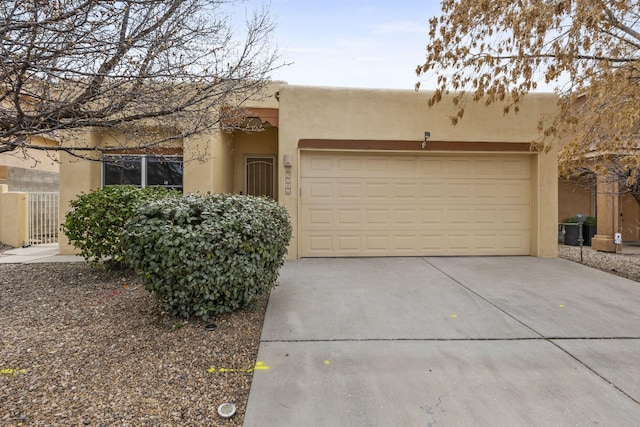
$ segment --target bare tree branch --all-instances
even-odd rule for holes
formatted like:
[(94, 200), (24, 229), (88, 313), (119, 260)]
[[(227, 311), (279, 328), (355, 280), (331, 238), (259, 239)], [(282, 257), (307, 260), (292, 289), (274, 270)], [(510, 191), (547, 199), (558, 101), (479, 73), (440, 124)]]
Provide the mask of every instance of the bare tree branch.
[(75, 134), (87, 128), (119, 129), (124, 145), (151, 148), (168, 141), (144, 130), (152, 126), (175, 129), (176, 139), (208, 131), (220, 125), (219, 109), (231, 106), (241, 107), (242, 102), (260, 95), (276, 65), (277, 57), (270, 40), (274, 27), (268, 9), (264, 8), (248, 19), (244, 30), (234, 22), (234, 0), (14, 0), (0, 2), (0, 36), (3, 42), (0, 48), (0, 153), (23, 148), (46, 149), (32, 142), (35, 136), (54, 136), (61, 141), (60, 150), (92, 151), (97, 148), (77, 145), (84, 139)]

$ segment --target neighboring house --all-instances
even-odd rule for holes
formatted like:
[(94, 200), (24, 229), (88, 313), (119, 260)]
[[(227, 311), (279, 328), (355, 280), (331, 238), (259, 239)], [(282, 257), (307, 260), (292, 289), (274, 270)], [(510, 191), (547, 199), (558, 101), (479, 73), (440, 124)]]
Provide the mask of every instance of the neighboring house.
[(595, 217), (597, 215), (595, 197), (595, 179), (586, 177), (582, 179), (571, 179), (573, 180), (561, 179), (558, 180), (558, 218), (560, 223), (564, 223), (569, 218), (574, 217), (578, 214)]
[[(592, 248), (600, 251), (613, 252), (617, 251), (620, 246), (615, 243), (615, 234), (620, 232), (623, 242), (635, 242), (640, 241), (640, 206), (631, 194), (622, 194), (616, 178), (601, 176), (597, 176), (593, 173), (569, 179), (558, 179), (558, 195), (559, 221), (564, 222), (567, 218), (574, 217), (579, 213), (597, 218), (597, 233), (591, 241)], [(574, 108), (579, 112), (586, 102), (586, 94), (581, 94), (575, 101)], [(591, 158), (596, 158), (600, 155), (593, 151), (588, 154)], [(562, 148), (563, 140), (559, 145), (559, 153)]]
[[(14, 151), (0, 154), (0, 184), (7, 184), (10, 192), (57, 192), (59, 179), (59, 164), (57, 160), (58, 155), (55, 151), (27, 150), (24, 152), (19, 149)], [(57, 142), (40, 137), (36, 137), (33, 142), (37, 145), (42, 146), (55, 146)]]
[[(517, 114), (504, 115), (502, 107), (469, 103), (463, 120), (453, 128), (448, 117), (455, 112), (449, 98), (429, 109), (427, 92), (293, 86), (285, 84), (272, 87), (273, 96), (251, 106), (250, 123), (262, 122), (263, 132), (228, 131), (196, 137), (156, 158), (134, 155), (123, 159), (136, 165), (133, 176), (121, 173), (112, 164), (115, 159), (106, 156), (107, 163), (80, 161), (61, 154), (61, 216), (69, 210), (69, 202), (82, 192), (87, 192), (106, 183), (156, 184), (180, 187), (186, 192), (216, 192), (267, 195), (278, 201), (290, 213), (294, 234), (289, 250), (289, 258), (351, 256), (519, 255), (555, 257), (557, 253), (558, 194), (557, 177), (557, 151), (531, 152), (528, 144), (538, 137), (538, 117), (556, 110), (556, 97), (552, 94), (529, 94)], [(74, 249), (62, 238), (60, 251), (70, 254)], [(95, 145), (106, 143), (98, 132), (91, 137)], [(425, 143), (425, 132), (431, 133)]]
[[(5, 244), (16, 247), (31, 243), (50, 242), (57, 241), (59, 225), (57, 195), (59, 187), (59, 165), (55, 150), (49, 151), (44, 151), (32, 149), (17, 150), (0, 154), (0, 241)], [(40, 137), (33, 137), (29, 142), (41, 147), (55, 147), (58, 142)]]
[[(598, 230), (598, 235), (610, 234), (609, 241), (613, 241), (613, 233), (621, 232), (623, 242), (640, 242), (640, 207), (634, 197), (628, 194), (620, 194), (608, 193), (607, 189), (600, 191), (600, 198), (609, 199), (609, 202), (597, 204), (598, 190), (595, 177), (589, 178), (569, 180), (560, 179), (558, 183), (558, 195), (559, 221), (564, 222), (567, 218), (574, 217), (579, 213), (589, 216), (597, 217), (602, 225)], [(595, 249), (606, 250), (615, 250), (615, 248), (605, 247), (596, 245)], [(608, 231), (606, 228), (605, 217), (610, 222)]]

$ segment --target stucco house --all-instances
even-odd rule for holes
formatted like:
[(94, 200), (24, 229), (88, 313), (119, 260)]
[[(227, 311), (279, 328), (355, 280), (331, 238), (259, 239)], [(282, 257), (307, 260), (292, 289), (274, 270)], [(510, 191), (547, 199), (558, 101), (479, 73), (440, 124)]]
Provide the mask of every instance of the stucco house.
[[(288, 209), (295, 234), (289, 249), (289, 258), (314, 257), (454, 255), (529, 255), (539, 257), (556, 257), (557, 249), (558, 197), (557, 151), (531, 152), (528, 144), (538, 136), (538, 118), (556, 109), (556, 97), (552, 94), (529, 94), (517, 114), (504, 115), (502, 107), (471, 103), (466, 110), (464, 119), (455, 127), (449, 123), (454, 107), (448, 98), (431, 108), (426, 104), (430, 93), (409, 91), (295, 86), (287, 84), (272, 84), (268, 98), (249, 105), (252, 125), (262, 124), (260, 133), (238, 130), (198, 136), (163, 154), (162, 159), (130, 152), (125, 160), (137, 165), (131, 178), (111, 167), (108, 155), (103, 162), (80, 161), (61, 153), (60, 178), (61, 216), (69, 210), (69, 202), (82, 192), (87, 192), (103, 185), (133, 182), (143, 186), (157, 184), (182, 188), (184, 192), (217, 192), (268, 195)], [(98, 131), (91, 135), (92, 145), (109, 144)], [(62, 253), (73, 253), (73, 249), (63, 237), (60, 244)]]
[[(623, 242), (640, 242), (640, 205), (631, 194), (626, 191), (619, 183), (615, 173), (608, 176), (597, 175), (592, 172), (585, 172), (580, 176), (573, 176), (565, 179), (561, 178), (558, 183), (558, 195), (559, 221), (563, 222), (579, 213), (597, 218), (597, 233), (592, 240), (592, 247), (597, 250), (609, 252), (615, 252), (621, 248), (620, 244), (615, 243), (615, 234), (620, 233)], [(574, 108), (576, 112), (580, 112), (587, 100), (586, 92), (577, 96), (574, 102)], [(601, 154), (591, 151), (584, 154), (597, 163)], [(561, 153), (565, 140), (560, 140), (558, 146)]]
[[(558, 192), (559, 202), (559, 217), (560, 223), (579, 213), (598, 218), (597, 234), (591, 244), (594, 249), (607, 252), (616, 252), (623, 244), (637, 244), (640, 240), (640, 206), (633, 196), (627, 193), (621, 194), (611, 181), (602, 177), (592, 176), (578, 179), (559, 180), (559, 188)], [(616, 232), (621, 234), (622, 245), (616, 245), (614, 239)]]
[[(27, 192), (58, 192), (59, 169), (58, 156), (54, 149), (53, 151), (27, 149), (23, 151), (19, 149), (14, 151), (0, 154), (0, 184), (6, 184), (10, 191)], [(34, 137), (32, 141), (34, 145), (55, 148), (57, 142), (53, 140), (42, 137)]]
[[(42, 150), (32, 149), (20, 149), (0, 154), (0, 241), (5, 244), (16, 247), (34, 243), (45, 243), (57, 240), (58, 220), (57, 196), (59, 180), (59, 165), (55, 148), (58, 142), (44, 137), (34, 137), (29, 141), (33, 145), (46, 148)], [(48, 147), (53, 149), (47, 152)]]

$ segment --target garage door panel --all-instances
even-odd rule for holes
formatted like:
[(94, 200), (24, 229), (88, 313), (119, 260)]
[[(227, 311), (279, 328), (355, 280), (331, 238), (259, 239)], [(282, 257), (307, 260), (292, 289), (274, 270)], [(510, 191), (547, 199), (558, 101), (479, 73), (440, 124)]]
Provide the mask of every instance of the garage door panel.
[(450, 159), (447, 163), (447, 168), (448, 176), (460, 177), (467, 175), (471, 170), (472, 172), (475, 165), (470, 165), (471, 159), (461, 160), (463, 159)]
[(506, 233), (499, 234), (497, 240), (495, 234), (479, 234), (470, 238), (466, 233), (426, 234), (399, 234), (395, 231), (387, 235), (381, 234), (358, 235), (352, 234), (340, 235), (340, 232), (332, 232), (333, 236), (321, 235), (311, 235), (305, 242), (302, 252), (313, 252), (315, 256), (444, 256), (467, 255), (527, 255), (529, 251), (522, 248), (530, 246), (528, 238), (519, 233), (512, 234)]
[(304, 203), (311, 204), (329, 201), (333, 204), (362, 204), (381, 203), (396, 204), (400, 202), (421, 205), (429, 201), (452, 203), (475, 204), (475, 200), (482, 200), (497, 204), (512, 204), (517, 203), (529, 205), (530, 195), (529, 181), (523, 180), (517, 180), (507, 183), (488, 180), (481, 182), (470, 182), (464, 179), (434, 179), (429, 182), (417, 182), (413, 179), (394, 179), (390, 181), (382, 177), (373, 178), (368, 182), (363, 182), (358, 178), (344, 178), (335, 177), (307, 179), (302, 189), (302, 198)]
[(475, 195), (478, 199), (489, 200), (496, 200), (500, 193), (496, 192), (496, 188), (497, 183), (493, 182), (489, 183), (475, 183)]
[(530, 224), (530, 210), (522, 208), (520, 209), (512, 208), (514, 209), (504, 209), (500, 210), (499, 214), (500, 222), (504, 228), (508, 228), (511, 225), (518, 226), (522, 224)]
[(418, 168), (421, 176), (434, 178), (435, 177), (440, 177), (445, 176), (445, 168), (443, 160), (436, 158), (426, 158), (418, 160)]
[(475, 227), (476, 221), (474, 216), (474, 212), (469, 208), (464, 209), (448, 209), (449, 216), (448, 223), (456, 227), (460, 227), (466, 225), (473, 224)]
[(470, 155), (412, 155), (357, 153), (324, 153), (303, 152), (301, 159), (301, 199), (299, 240), (301, 256), (377, 256), (400, 255), (529, 255), (531, 225), (530, 190), (531, 164), (530, 157), (521, 155), (474, 156)]
[(430, 234), (424, 235), (420, 235), (420, 250), (426, 254), (436, 254), (441, 253), (446, 246), (446, 236), (442, 234)]
[(301, 215), (301, 221), (306, 224), (304, 229), (317, 231), (331, 228), (342, 231), (349, 230), (360, 231), (386, 229), (395, 230), (440, 230), (445, 225), (450, 229), (474, 230), (483, 231), (518, 230), (529, 230), (530, 212), (528, 208), (516, 208), (502, 209), (497, 207), (481, 209), (459, 209), (453, 208), (431, 209), (404, 209), (400, 208), (374, 209), (364, 207), (360, 209), (347, 209), (335, 208), (308, 210)]
[(511, 234), (503, 234), (501, 239), (504, 248), (507, 250), (511, 249), (516, 250), (520, 249), (525, 243), (529, 245), (529, 240), (524, 238), (527, 237), (517, 233)]
[(407, 199), (414, 200), (418, 192), (418, 184), (414, 182), (395, 182), (392, 186), (392, 191), (391, 196), (395, 199)]
[(501, 193), (504, 198), (513, 199), (520, 199), (525, 198), (529, 196), (529, 186), (524, 182), (518, 181), (514, 181), (509, 183), (502, 183), (498, 185)]
[(334, 156), (328, 155), (315, 155), (312, 157), (307, 157), (304, 166), (305, 169), (310, 176), (324, 176), (328, 172), (332, 173), (334, 169)]
[(304, 153), (301, 159), (301, 169), (307, 177), (363, 177), (374, 178), (383, 175), (392, 175), (398, 177), (451, 178), (459, 178), (470, 175), (498, 179), (530, 179), (531, 175), (530, 164), (528, 160), (522, 161), (527, 156), (514, 156), (510, 158), (483, 157), (463, 156), (455, 159), (450, 156), (437, 157), (417, 156), (403, 156), (390, 154), (388, 159), (378, 154), (356, 153), (341, 153), (338, 159), (334, 153)]
[(337, 218), (338, 224), (347, 225), (349, 226), (361, 224), (362, 222), (362, 210), (358, 209), (337, 209)]
[(394, 209), (393, 211), (391, 225), (398, 226), (404, 225), (415, 226), (419, 224), (419, 217), (417, 209)]
[(345, 182), (336, 184), (337, 190), (337, 195), (341, 201), (345, 202), (346, 201), (357, 200), (363, 198), (362, 184), (357, 182)]
[(387, 182), (364, 182), (365, 190), (365, 194), (366, 198), (370, 199), (376, 199), (387, 200), (389, 197), (391, 186), (391, 184)]
[(368, 251), (372, 251), (384, 253), (388, 252), (389, 244), (389, 236), (384, 234), (375, 234), (373, 235), (367, 235), (365, 238), (365, 249)]
[(374, 225), (378, 224), (379, 225), (384, 225), (389, 223), (389, 221), (391, 210), (389, 209), (363, 208), (364, 214), (364, 222), (368, 224)]
[(333, 236), (328, 234), (320, 234), (308, 233), (305, 239), (305, 248), (308, 253), (318, 254), (316, 256), (330, 256), (334, 251)]
[(322, 209), (316, 208), (307, 211), (303, 220), (311, 227), (316, 227), (323, 228), (334, 225), (333, 215), (334, 213), (334, 209)]
[(341, 158), (343, 159), (339, 159), (339, 170), (348, 172), (351, 171), (358, 171), (360, 168), (360, 163), (361, 163), (360, 159), (352, 158)]
[(501, 175), (510, 178), (514, 178), (523, 177), (530, 178), (531, 170), (528, 164), (520, 160), (510, 159), (505, 159), (501, 161)]
[(464, 233), (428, 234), (417, 235), (408, 233), (404, 235), (395, 231), (386, 235), (373, 233), (367, 235), (343, 234), (335, 231), (332, 236), (323, 235), (311, 235), (305, 243), (304, 252), (312, 252), (316, 256), (417, 256), (488, 255), (528, 255), (528, 249), (522, 249), (529, 246), (529, 240), (520, 233), (499, 235), (491, 234), (470, 236)]
[(496, 171), (501, 166), (499, 160), (491, 159), (479, 159), (474, 163), (475, 170), (475, 174), (485, 177), (491, 177), (495, 175)]
[(329, 182), (315, 181), (317, 182), (310, 182), (306, 188), (309, 193), (309, 197), (314, 201), (325, 200), (332, 200), (334, 197), (335, 191), (333, 187), (333, 183)]
[(356, 255), (360, 253), (362, 247), (361, 242), (362, 236), (358, 235), (353, 235), (344, 234), (336, 236), (338, 251), (344, 253), (352, 253)]
[(359, 169), (359, 172), (364, 171), (376, 171), (381, 172), (386, 171), (389, 167), (389, 159), (378, 157), (373, 158), (367, 157), (369, 158), (363, 158), (363, 167)]
[(476, 223), (482, 226), (493, 224), (498, 224), (499, 220), (498, 216), (500, 211), (497, 209), (494, 208), (490, 209), (476, 209)]
[(437, 225), (445, 222), (446, 214), (446, 210), (443, 208), (428, 208), (424, 209), (421, 209), (421, 223), (427, 226), (430, 225)]

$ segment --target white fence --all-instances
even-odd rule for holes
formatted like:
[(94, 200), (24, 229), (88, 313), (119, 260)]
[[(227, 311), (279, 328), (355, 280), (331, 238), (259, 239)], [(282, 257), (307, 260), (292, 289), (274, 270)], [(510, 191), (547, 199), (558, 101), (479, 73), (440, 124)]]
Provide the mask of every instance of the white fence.
[(59, 193), (55, 192), (49, 192), (45, 193), (27, 193), (27, 197), (28, 201), (27, 205), (28, 233), (28, 243), (34, 245), (48, 243), (57, 243), (59, 234), (60, 224), (58, 215), (59, 209)]

